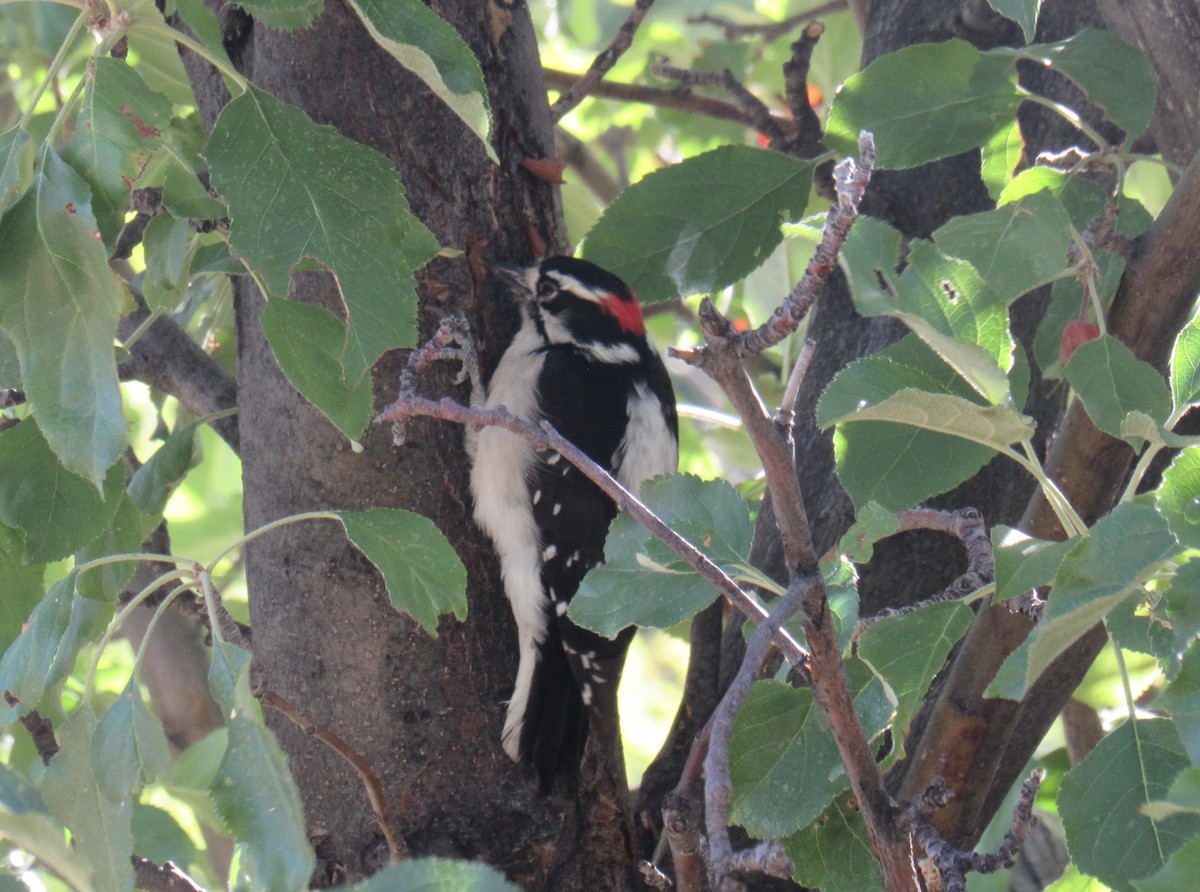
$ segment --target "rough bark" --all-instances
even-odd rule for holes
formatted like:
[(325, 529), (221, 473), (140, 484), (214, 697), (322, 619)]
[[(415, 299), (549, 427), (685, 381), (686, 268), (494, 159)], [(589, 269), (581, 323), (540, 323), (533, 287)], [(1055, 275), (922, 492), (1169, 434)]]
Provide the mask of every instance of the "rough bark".
[[(405, 446), (397, 450), (385, 428), (369, 429), (359, 453), (292, 388), (277, 367), (259, 324), (263, 298), (245, 281), (236, 288), (241, 446), (247, 529), (286, 515), (318, 508), (404, 507), (431, 517), (453, 544), (470, 571), (468, 621), (443, 621), (435, 639), (390, 607), (377, 574), (332, 525), (293, 525), (254, 542), (245, 553), (254, 627), (254, 679), (295, 702), (361, 752), (380, 774), (411, 852), (488, 860), (527, 889), (626, 889), (630, 854), (607, 837), (594, 802), (541, 796), (499, 749), (503, 704), (515, 675), (515, 633), (491, 552), (472, 523), (461, 431), (444, 423), (413, 423)], [(444, 245), (467, 251), (459, 260), (435, 260), (419, 273), (420, 329), (426, 335), (448, 311), (464, 310), (478, 333), (485, 367), (495, 363), (514, 318), (487, 270), (494, 259), (529, 260), (537, 250), (531, 231), (552, 247), (562, 244), (560, 212), (551, 188), (526, 176), (517, 166), (523, 156), (552, 156), (553, 143), (536, 47), (527, 11), (519, 4), (460, 2), (437, 5), (481, 59), (489, 89), (499, 167), (489, 161), (479, 140), (417, 80), (380, 51), (346, 6), (332, 1), (309, 30), (274, 32), (225, 7), (222, 20), (233, 60), (258, 86), (394, 159), (415, 212)], [(269, 715), (297, 779), (319, 858), (317, 883), (359, 877), (385, 864), (387, 853), (357, 778), (336, 755), (277, 716)], [(308, 273), (295, 276), (292, 298), (341, 310), (330, 276)], [(227, 97), (220, 82), (193, 59), (188, 64), (209, 127)], [(402, 355), (390, 355), (375, 367), (377, 408), (392, 401)], [(452, 391), (449, 370), (429, 387)]]

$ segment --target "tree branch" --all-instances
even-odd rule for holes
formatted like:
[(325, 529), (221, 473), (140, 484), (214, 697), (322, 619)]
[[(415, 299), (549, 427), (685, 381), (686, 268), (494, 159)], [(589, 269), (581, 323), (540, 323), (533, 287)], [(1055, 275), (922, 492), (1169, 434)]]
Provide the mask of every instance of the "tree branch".
[[(601, 81), (592, 88), (591, 95), (598, 98), (647, 104), (657, 107), (668, 108), (702, 115), (752, 128), (754, 124), (742, 109), (732, 103), (694, 94), (689, 89), (679, 88), (670, 89), (607, 81)], [(544, 73), (547, 86), (553, 89), (568, 89), (580, 77), (575, 74), (555, 69), (545, 69)]]
[(760, 36), (764, 41), (769, 43), (786, 35), (802, 22), (809, 22), (818, 17), (848, 8), (846, 0), (831, 0), (831, 1), (788, 17), (777, 22), (753, 23), (743, 24), (737, 23), (726, 17), (707, 13), (687, 19), (690, 24), (710, 24), (722, 29), (725, 39), (731, 41), (750, 36)]
[(610, 44), (594, 60), (586, 73), (571, 86), (564, 91), (550, 108), (551, 121), (556, 123), (583, 100), (596, 86), (630, 46), (637, 29), (655, 0), (636, 0), (627, 18)]
[(205, 892), (205, 890), (170, 861), (160, 865), (136, 854), (131, 856), (135, 877), (135, 888), (147, 892)]

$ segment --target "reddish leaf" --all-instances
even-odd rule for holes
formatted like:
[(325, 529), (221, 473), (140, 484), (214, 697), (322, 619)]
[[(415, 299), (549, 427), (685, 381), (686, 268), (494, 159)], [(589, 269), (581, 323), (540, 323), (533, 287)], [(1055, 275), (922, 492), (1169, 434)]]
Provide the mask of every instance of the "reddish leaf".
[(545, 158), (541, 159), (527, 158), (521, 162), (521, 167), (538, 179), (551, 184), (560, 184), (564, 183), (563, 175), (566, 165), (563, 160)]
[(1076, 319), (1067, 323), (1064, 329), (1060, 344), (1060, 356), (1062, 364), (1066, 365), (1078, 347), (1099, 337), (1100, 333), (1098, 326), (1092, 323)]

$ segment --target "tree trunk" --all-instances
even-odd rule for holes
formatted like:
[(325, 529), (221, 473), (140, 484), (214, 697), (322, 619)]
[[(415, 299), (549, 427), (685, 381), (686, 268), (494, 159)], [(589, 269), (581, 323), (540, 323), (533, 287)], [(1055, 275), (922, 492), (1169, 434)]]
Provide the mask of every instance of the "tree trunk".
[[(469, 568), (467, 622), (443, 621), (436, 639), (390, 607), (376, 571), (331, 526), (293, 525), (254, 541), (245, 552), (253, 624), (255, 681), (296, 702), (362, 753), (379, 774), (411, 853), (486, 860), (528, 889), (627, 889), (632, 863), (627, 847), (612, 844), (619, 821), (590, 801), (543, 797), (499, 748), (503, 709), (515, 676), (516, 636), (493, 554), (471, 520), (467, 465), (460, 428), (436, 422), (414, 422), (405, 445), (397, 449), (382, 425), (368, 430), (360, 453), (286, 382), (259, 326), (263, 297), (245, 279), (236, 290), (241, 448), (247, 530), (290, 514), (315, 509), (409, 508), (434, 519)], [(395, 161), (414, 211), (444, 246), (466, 250), (458, 260), (436, 259), (418, 274), (422, 337), (451, 311), (465, 311), (476, 331), (485, 368), (495, 364), (516, 319), (489, 272), (493, 260), (532, 260), (539, 238), (552, 248), (564, 242), (555, 190), (519, 169), (522, 158), (553, 155), (553, 141), (537, 49), (527, 10), (518, 3), (441, 2), (437, 11), (457, 28), (483, 64), (493, 114), (498, 166), (489, 161), (481, 143), (422, 83), (382, 52), (346, 6), (331, 2), (309, 30), (274, 32), (227, 9), (222, 11), (230, 56), (255, 84)], [(318, 858), (317, 884), (357, 878), (384, 865), (388, 854), (358, 777), (336, 754), (277, 715), (269, 715), (299, 785)], [(332, 278), (324, 273), (295, 274), (292, 298), (342, 311)], [(223, 86), (193, 59), (187, 61), (209, 127), (226, 98)], [(377, 409), (392, 401), (404, 355), (385, 356), (374, 369)], [(446, 369), (426, 384), (432, 391), (467, 397)]]

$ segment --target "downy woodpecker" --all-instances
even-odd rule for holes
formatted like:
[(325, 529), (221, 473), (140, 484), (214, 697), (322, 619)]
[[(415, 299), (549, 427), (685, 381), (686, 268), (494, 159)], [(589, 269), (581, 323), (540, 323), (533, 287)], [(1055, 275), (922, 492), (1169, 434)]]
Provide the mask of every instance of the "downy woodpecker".
[[(617, 688), (633, 628), (610, 640), (575, 625), (565, 613), (585, 574), (603, 560), (605, 537), (616, 512), (614, 502), (557, 452), (537, 450), (525, 440), (496, 426), (477, 434), (471, 478), (475, 519), (496, 545), (505, 589), (519, 630), (519, 668), (503, 731), (503, 747), (512, 759), (535, 768), (544, 792), (560, 777), (575, 782), (589, 729), (609, 746), (618, 739)], [(552, 257), (531, 268), (503, 267), (520, 307), (522, 324), (487, 385), (486, 407), (506, 407), (514, 415), (535, 422), (546, 421), (635, 494), (646, 478), (677, 469), (678, 439), (675, 399), (664, 364), (647, 336), (637, 298), (622, 280), (592, 263), (568, 257)]]

